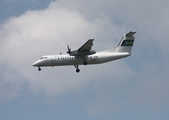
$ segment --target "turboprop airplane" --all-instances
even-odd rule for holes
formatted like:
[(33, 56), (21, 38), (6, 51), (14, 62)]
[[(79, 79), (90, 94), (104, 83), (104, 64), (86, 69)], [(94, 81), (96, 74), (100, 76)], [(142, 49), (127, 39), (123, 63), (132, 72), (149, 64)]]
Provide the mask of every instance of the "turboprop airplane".
[(97, 52), (94, 50), (92, 50), (93, 43), (94, 39), (90, 39), (83, 45), (77, 50), (71, 51), (71, 49), (68, 45), (67, 47), (68, 49), (67, 54), (53, 55), (47, 55), (42, 57), (31, 65), (34, 66), (38, 67), (38, 70), (41, 71), (41, 67), (45, 67), (49, 66), (53, 67), (54, 66), (59, 66), (74, 65), (75, 68), (77, 73), (80, 72), (79, 65), (86, 65), (95, 64), (99, 64), (115, 60), (127, 57), (131, 55), (131, 52), (135, 37), (133, 35), (137, 32), (133, 32), (131, 31), (123, 36), (119, 44), (115, 50), (113, 49)]

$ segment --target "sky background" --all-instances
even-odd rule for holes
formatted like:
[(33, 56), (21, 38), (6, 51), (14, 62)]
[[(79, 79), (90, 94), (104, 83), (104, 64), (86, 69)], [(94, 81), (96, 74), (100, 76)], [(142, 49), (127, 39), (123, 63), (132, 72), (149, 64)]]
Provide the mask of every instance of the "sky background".
[[(169, 53), (168, 39), (169, 23), (169, 0), (103, 0), (43, 0), (1, 0), (0, 9), (0, 92), (0, 120), (51, 120), (55, 119), (64, 120), (114, 120), (169, 120)], [(132, 55), (127, 58), (98, 65), (80, 66), (81, 72), (77, 74), (73, 66), (61, 67), (56, 67), (42, 68), (41, 73), (31, 64), (44, 55), (67, 53), (67, 44), (73, 49), (77, 49), (90, 38), (95, 38), (93, 49), (99, 51), (107, 49), (116, 48), (122, 36), (131, 31), (138, 31), (135, 35), (135, 42), (133, 48)]]

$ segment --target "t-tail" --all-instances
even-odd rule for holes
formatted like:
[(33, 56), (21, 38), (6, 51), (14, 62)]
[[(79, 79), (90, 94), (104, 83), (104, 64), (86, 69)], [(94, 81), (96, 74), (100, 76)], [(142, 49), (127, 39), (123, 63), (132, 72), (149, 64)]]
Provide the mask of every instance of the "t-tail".
[(123, 52), (131, 54), (132, 46), (133, 46), (135, 37), (133, 35), (137, 32), (131, 32), (133, 31), (129, 32), (129, 33), (124, 35), (121, 40), (118, 46), (115, 51), (115, 52), (119, 53), (123, 53), (121, 52), (125, 53)]

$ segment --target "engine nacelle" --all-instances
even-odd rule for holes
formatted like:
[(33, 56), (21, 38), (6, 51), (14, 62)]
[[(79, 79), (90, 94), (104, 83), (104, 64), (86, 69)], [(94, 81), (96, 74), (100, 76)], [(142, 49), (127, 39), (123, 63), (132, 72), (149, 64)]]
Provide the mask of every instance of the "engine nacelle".
[(96, 53), (96, 51), (93, 51), (95, 50), (81, 52), (77, 50), (73, 51), (72, 51), (68, 54), (71, 56), (82, 56), (91, 55)]

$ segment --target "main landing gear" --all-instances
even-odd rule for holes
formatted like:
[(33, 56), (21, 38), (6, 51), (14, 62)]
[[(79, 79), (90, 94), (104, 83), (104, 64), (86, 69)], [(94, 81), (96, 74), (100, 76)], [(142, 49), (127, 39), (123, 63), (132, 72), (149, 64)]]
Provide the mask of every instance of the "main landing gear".
[(87, 62), (85, 60), (83, 64), (86, 65), (87, 65)]
[(79, 72), (80, 72), (79, 66), (78, 65), (74, 65), (76, 69), (77, 74)]
[(88, 64), (85, 57), (81, 57), (82, 61), (83, 59), (83, 64), (86, 65)]

